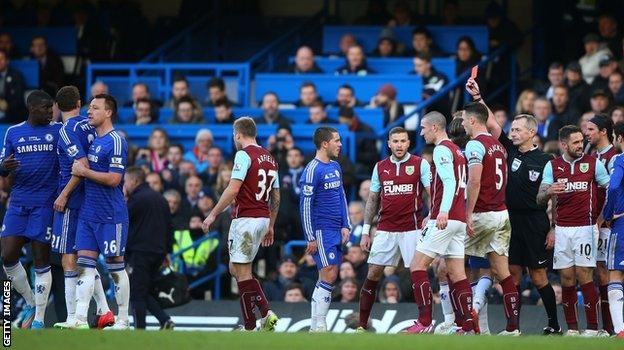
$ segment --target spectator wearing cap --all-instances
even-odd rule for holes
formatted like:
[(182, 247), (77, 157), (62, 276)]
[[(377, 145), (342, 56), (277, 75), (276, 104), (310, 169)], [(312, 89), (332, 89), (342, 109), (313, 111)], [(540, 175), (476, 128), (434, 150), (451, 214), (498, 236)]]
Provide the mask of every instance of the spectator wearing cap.
[(553, 136), (557, 136), (557, 129), (566, 125), (576, 125), (581, 114), (579, 110), (575, 109), (573, 105), (570, 103), (570, 99), (568, 89), (565, 85), (560, 85), (553, 88), (552, 105), (552, 114), (555, 118), (556, 124), (555, 128), (553, 132)]
[(623, 74), (620, 70), (616, 70), (609, 76), (608, 83), (608, 88), (612, 95), (614, 99), (614, 103), (617, 105), (624, 105), (624, 89), (622, 88), (623, 82)]
[(345, 63), (346, 64), (339, 68), (335, 71), (335, 75), (352, 75), (365, 76), (371, 74), (375, 72), (367, 66), (365, 54), (362, 46), (356, 44), (349, 47), (346, 57)]
[(287, 242), (291, 240), (298, 239), (302, 234), (299, 211), (300, 192), (299, 183), (304, 167), (304, 156), (302, 150), (296, 147), (287, 150), (285, 167), (280, 165), (279, 171), (280, 187), (280, 198), (281, 198), (279, 210), (275, 225), (275, 240), (279, 242)]
[(389, 28), (384, 28), (381, 33), (376, 46), (371, 55), (373, 57), (395, 57), (399, 56), (398, 53), (397, 41), (393, 31)]
[(281, 127), (290, 127), (291, 121), (280, 113), (279, 109), (279, 99), (276, 93), (272, 92), (267, 92), (262, 98), (261, 109), (262, 107), (262, 116), (253, 119), (257, 125), (264, 124), (270, 125), (275, 124)]
[(25, 120), (26, 112), (26, 108), (24, 102), (25, 83), (24, 78), (20, 72), (10, 67), (9, 66), (9, 58), (6, 51), (0, 49), (0, 123), (5, 123), (12, 124)]
[[(409, 74), (415, 74), (421, 77), (423, 86), (422, 96), (422, 100), (425, 101), (441, 90), (448, 82), (448, 78), (442, 73), (436, 70), (431, 63), (431, 55), (420, 53), (413, 58), (414, 70)], [(448, 97), (446, 96), (439, 100), (429, 107), (432, 110), (437, 110), (444, 114), (448, 114)]]
[(412, 48), (406, 51), (405, 55), (409, 57), (413, 57), (417, 55), (422, 53), (427, 54), (431, 57), (437, 57), (442, 55), (442, 53), (437, 47), (433, 41), (433, 38), (430, 31), (424, 26), (416, 27), (412, 32)]
[(315, 63), (315, 59), (313, 50), (307, 46), (301, 46), (296, 53), (294, 62), (288, 67), (287, 72), (294, 74), (319, 74), (323, 73), (322, 69)]
[(313, 287), (311, 282), (307, 279), (300, 279), (298, 275), (298, 268), (296, 260), (291, 256), (286, 256), (280, 260), (278, 266), (278, 276), (263, 283), (263, 287), (266, 297), (271, 301), (283, 301), (285, 295), (286, 287), (293, 283), (298, 283), (304, 286), (305, 295), (309, 296)]
[(595, 114), (606, 114), (610, 106), (611, 100), (611, 95), (609, 92), (602, 89), (598, 89), (593, 92), (590, 100), (591, 112)]
[(200, 173), (200, 177), (202, 177), (203, 182), (205, 186), (212, 186), (216, 183), (218, 176), (220, 166), (224, 163), (222, 152), (220, 148), (215, 146), (213, 146), (209, 149), (207, 157), (208, 165), (204, 172)]
[(335, 103), (330, 106), (339, 108), (342, 107), (348, 107), (352, 108), (364, 105), (359, 101), (358, 101), (355, 95), (355, 91), (353, 87), (347, 84), (342, 84), (338, 89)]
[(585, 36), (583, 40), (585, 53), (579, 60), (583, 74), (583, 78), (588, 84), (592, 83), (595, 77), (599, 75), (600, 69), (600, 61), (612, 54), (608, 48), (601, 41), (600, 37), (594, 33), (590, 33)]
[(185, 154), (184, 159), (189, 161), (193, 163), (198, 173), (201, 173), (205, 171), (209, 165), (208, 160), (208, 155), (209, 151), (213, 145), (213, 141), (214, 141), (212, 133), (209, 129), (200, 129), (196, 135), (195, 142), (195, 146), (189, 151)]
[(565, 81), (564, 83), (568, 89), (571, 106), (578, 111), (584, 111), (589, 110), (590, 106), (589, 104), (590, 94), (591, 94), (589, 84), (583, 79), (581, 66), (576, 60), (567, 65), (565, 73)]
[(309, 105), (309, 112), (310, 116), (306, 124), (337, 124), (338, 121), (328, 117), (324, 106), (321, 102), (317, 101)]
[(397, 93), (395, 87), (390, 84), (386, 84), (381, 86), (376, 95), (372, 98), (370, 103), (370, 107), (377, 108), (382, 108), (384, 112), (384, 125), (387, 125), (400, 117), (404, 115), (404, 110), (402, 105), (396, 101)]
[(302, 83), (300, 87), (300, 96), (299, 100), (295, 102), (295, 106), (301, 108), (306, 107), (310, 107), (313, 103), (321, 101), (317, 91), (316, 86), (311, 82), (307, 81)]
[(234, 120), (234, 115), (232, 111), (232, 107), (231, 102), (225, 98), (224, 98), (219, 100), (214, 103), (215, 123), (218, 124), (233, 124)]
[(618, 23), (615, 17), (611, 14), (601, 14), (598, 19), (598, 29), (602, 40), (613, 54), (616, 59), (622, 59), (623, 55), (622, 48), (622, 41), (623, 37), (621, 32), (618, 27)]
[(347, 126), (351, 132), (356, 132), (356, 145), (357, 149), (356, 160), (357, 173), (368, 173), (372, 172), (374, 164), (379, 160), (379, 153), (376, 140), (373, 136), (373, 129), (358, 119), (352, 108), (348, 107), (339, 107), (339, 122)]
[(590, 89), (593, 93), (594, 90), (601, 89), (606, 91), (608, 88), (608, 84), (609, 76), (618, 69), (617, 61), (610, 55), (606, 55), (602, 57), (599, 63), (599, 74), (595, 77), (593, 81), (590, 85)]
[(208, 82), (206, 86), (208, 91), (208, 96), (204, 103), (205, 106), (212, 107), (216, 106), (217, 102), (224, 100), (228, 102), (230, 106), (235, 105), (233, 101), (229, 100), (226, 94), (225, 89), (225, 83), (223, 79), (219, 77), (212, 77)]
[(285, 288), (284, 302), (289, 303), (294, 303), (307, 302), (307, 299), (305, 297), (305, 292), (303, 288), (300, 284), (296, 283), (291, 283)]

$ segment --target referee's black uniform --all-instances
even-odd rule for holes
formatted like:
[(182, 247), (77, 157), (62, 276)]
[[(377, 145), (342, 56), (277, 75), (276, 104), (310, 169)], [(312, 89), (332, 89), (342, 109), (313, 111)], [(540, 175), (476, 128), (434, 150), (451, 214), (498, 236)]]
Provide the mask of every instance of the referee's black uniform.
[(512, 232), (510, 241), (509, 258), (509, 265), (518, 265), (533, 269), (551, 267), (552, 250), (546, 250), (545, 245), (546, 237), (550, 230), (550, 223), (547, 213), (547, 206), (539, 206), (536, 201), (545, 165), (553, 158), (550, 154), (544, 152), (536, 147), (522, 154), (503, 131), (502, 131), (498, 141), (506, 148), (508, 155), (507, 159), (508, 165), (508, 179), (506, 191), (506, 201), (510, 218)]
[(134, 311), (135, 321), (135, 328), (145, 329), (146, 307), (158, 319), (162, 328), (170, 318), (160, 307), (150, 293), (153, 279), (157, 276), (159, 269), (167, 254), (171, 252), (173, 241), (173, 226), (169, 207), (167, 202), (161, 194), (151, 189), (147, 183), (142, 183), (130, 194), (127, 205), (129, 213), (129, 231), (126, 249), (126, 257), (131, 269), (130, 277), (131, 300)]

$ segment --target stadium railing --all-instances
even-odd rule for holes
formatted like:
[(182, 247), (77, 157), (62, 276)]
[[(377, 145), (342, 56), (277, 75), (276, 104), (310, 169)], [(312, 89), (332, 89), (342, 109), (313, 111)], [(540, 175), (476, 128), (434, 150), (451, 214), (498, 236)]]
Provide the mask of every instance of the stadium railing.
[(368, 101), (374, 96), (382, 85), (390, 83), (397, 89), (397, 100), (402, 103), (414, 103), (422, 100), (422, 80), (419, 76), (406, 74), (396, 75), (374, 74), (365, 76), (347, 75), (309, 74), (304, 75), (286, 74), (273, 74), (257, 73), (255, 77), (255, 100), (259, 101), (266, 92), (275, 92), (279, 97), (281, 102), (292, 103), (299, 99), (299, 87), (305, 82), (313, 82), (321, 99), (325, 101), (334, 101), (338, 88), (345, 83), (352, 86), (356, 92), (356, 96), (363, 101)]
[(212, 232), (195, 241), (189, 246), (181, 248), (175, 253), (171, 255), (171, 261), (175, 263), (176, 266), (180, 266), (180, 270), (176, 271), (185, 275), (192, 271), (187, 271), (187, 269), (182, 258), (182, 254), (187, 251), (195, 248), (210, 239), (216, 239), (220, 242), (214, 252), (217, 263), (217, 266), (214, 271), (193, 281), (194, 282), (189, 283), (189, 291), (214, 279), (214, 288), (213, 299), (220, 300), (221, 294), (221, 281), (220, 277), (227, 271), (227, 267), (221, 263), (221, 249), (220, 234), (217, 232)]
[[(414, 71), (413, 58), (402, 58), (398, 57), (386, 58), (371, 57), (366, 60), (368, 67), (372, 69), (378, 74), (409, 74)], [(432, 65), (436, 70), (445, 74), (450, 80), (456, 76), (456, 64), (454, 58), (438, 57), (434, 57), (431, 61)], [(334, 74), (336, 70), (345, 64), (345, 59), (340, 57), (328, 57), (316, 56), (315, 61), (316, 65), (323, 70), (325, 74)], [(295, 56), (290, 56), (289, 60), (290, 64), (294, 62)]]
[(305, 248), (307, 245), (307, 241), (303, 240), (292, 240), (287, 243), (283, 246), (284, 256), (288, 256), (292, 255), (293, 248), (301, 248), (301, 247)]
[[(376, 130), (380, 130), (384, 127), (383, 123), (384, 121), (383, 110), (379, 108), (373, 108), (357, 107), (353, 110), (359, 120)], [(278, 111), (295, 124), (304, 124), (309, 120), (310, 113), (308, 108), (283, 108)], [(263, 112), (261, 108), (245, 107), (233, 107), (232, 112), (235, 118), (249, 116), (254, 118), (262, 116)], [(134, 110), (129, 107), (118, 109), (119, 123), (128, 123), (134, 115)], [(167, 124), (173, 116), (174, 111), (169, 108), (159, 108), (159, 124)], [(216, 123), (215, 115), (215, 111), (213, 107), (204, 107), (203, 112), (206, 123), (211, 124)], [(330, 107), (326, 109), (329, 118), (338, 118), (338, 109)]]
[[(486, 26), (425, 26), (432, 33), (433, 41), (444, 53), (455, 53), (458, 39), (463, 36), (468, 36), (472, 38), (478, 51), (484, 53), (489, 51), (489, 38), (488, 31)], [(334, 54), (340, 52), (339, 46), (340, 38), (345, 34), (352, 34), (356, 37), (357, 42), (361, 44), (366, 52), (372, 52), (376, 47), (382, 30), (386, 28), (382, 26), (324, 26), (323, 31), (323, 54)], [(415, 27), (401, 27), (392, 29), (398, 41), (410, 48), (412, 47), (412, 32)]]
[(158, 63), (154, 64), (148, 63), (140, 63), (138, 64), (88, 64), (86, 75), (86, 91), (90, 91), (90, 86), (96, 81), (102, 81), (108, 85), (110, 94), (116, 98), (120, 106), (129, 101), (133, 84), (140, 82), (147, 84), (153, 97), (164, 102), (170, 99), (173, 80), (179, 74), (184, 74), (189, 82), (191, 92), (200, 102), (204, 101), (207, 95), (206, 84), (211, 77), (220, 77), (224, 79), (228, 88), (234, 83), (235, 87), (236, 102), (247, 106), (249, 102), (250, 80), (250, 69), (248, 63)]

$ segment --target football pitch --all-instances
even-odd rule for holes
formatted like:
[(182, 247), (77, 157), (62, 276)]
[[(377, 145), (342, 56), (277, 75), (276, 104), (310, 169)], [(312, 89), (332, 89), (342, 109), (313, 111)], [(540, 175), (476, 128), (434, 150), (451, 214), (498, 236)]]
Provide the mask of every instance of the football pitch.
[(124, 349), (141, 350), (174, 349), (178, 350), (193, 349), (257, 350), (263, 349), (316, 350), (328, 350), (332, 349), (351, 350), (377, 349), (390, 350), (417, 349), (435, 349), (450, 350), (454, 349), (513, 350), (536, 350), (545, 349), (578, 350), (598, 349), (602, 350), (617, 349), (624, 349), (624, 340), (609, 338), (576, 338), (525, 336), (520, 337), (474, 336), (399, 335), (349, 334), (269, 333), (211, 332), (185, 331), (61, 331), (55, 330), (27, 331), (17, 330), (12, 333), (12, 348), (33, 350), (40, 349), (50, 350), (55, 349)]

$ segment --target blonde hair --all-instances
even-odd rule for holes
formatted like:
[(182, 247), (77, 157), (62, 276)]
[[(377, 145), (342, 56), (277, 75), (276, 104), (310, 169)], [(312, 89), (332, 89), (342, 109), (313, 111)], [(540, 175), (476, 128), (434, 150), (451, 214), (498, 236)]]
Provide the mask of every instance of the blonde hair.
[(537, 95), (535, 91), (531, 89), (526, 89), (521, 92), (521, 93), (518, 98), (515, 108), (515, 113), (518, 114), (529, 113), (533, 110), (525, 111), (522, 108), (523, 101), (528, 98), (531, 93), (537, 97)]

